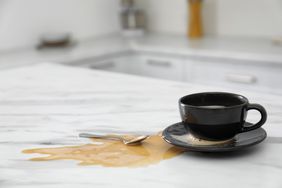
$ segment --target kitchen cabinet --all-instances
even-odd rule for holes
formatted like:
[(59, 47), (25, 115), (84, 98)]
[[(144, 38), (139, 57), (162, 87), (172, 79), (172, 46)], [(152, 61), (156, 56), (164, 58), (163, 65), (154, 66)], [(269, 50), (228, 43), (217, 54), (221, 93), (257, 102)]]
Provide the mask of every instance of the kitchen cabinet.
[(157, 78), (159, 78), (178, 81), (182, 81), (184, 72), (183, 71), (184, 62), (184, 58), (177, 57), (171, 56), (160, 55), (148, 54), (140, 54), (142, 55), (137, 55), (135, 58), (135, 62), (132, 62), (131, 68), (132, 72), (139, 75)]
[(98, 58), (89, 58), (77, 61), (78, 62), (71, 63), (72, 65), (101, 70), (124, 73), (143, 76), (171, 80), (212, 85), (217, 85), (226, 88), (241, 90), (248, 90), (268, 92), (277, 92), (282, 93), (282, 86), (280, 83), (282, 79), (282, 65), (276, 64), (253, 62), (244, 60), (226, 59), (208, 57), (199, 57), (185, 56), (187, 57), (173, 55), (146, 53), (135, 53), (133, 54), (127, 54), (116, 56)]
[(184, 59), (182, 58), (165, 56), (155, 55), (150, 54), (150, 55), (145, 54), (145, 55), (136, 54), (132, 55), (126, 55), (118, 57), (107, 57), (99, 59), (91, 58), (80, 60), (76, 62), (71, 63), (72, 65), (77, 66), (86, 67), (86, 68), (102, 70), (114, 72), (126, 73), (130, 74), (150, 77), (159, 78), (170, 80), (182, 81), (184, 72), (183, 71), (183, 67)]
[(91, 57), (80, 60), (71, 63), (67, 63), (70, 65), (83, 67), (93, 69), (109, 71), (113, 72), (128, 73), (130, 72), (130, 66), (132, 57), (128, 55), (124, 56), (120, 56), (116, 57), (115, 56), (111, 57), (97, 58), (91, 58)]
[(282, 79), (282, 66), (276, 64), (260, 63), (256, 62), (232, 60), (228, 60), (208, 58), (209, 59), (193, 59), (187, 60), (193, 66), (186, 67), (185, 70), (186, 72), (190, 71), (189, 78), (185, 77), (185, 81), (190, 81), (196, 83), (210, 84), (222, 86), (229, 88), (240, 89), (246, 89), (258, 91), (275, 91), (278, 89), (282, 89), (281, 81)]
[(96, 69), (109, 71), (116, 72), (126, 73), (127, 72), (126, 67), (127, 67), (126, 64), (127, 64), (125, 60), (122, 58), (109, 58), (111, 59), (106, 59), (101, 61), (95, 62), (95, 61), (88, 64), (86, 65), (91, 69)]
[(178, 36), (154, 34), (149, 34), (142, 37), (132, 38), (125, 38), (117, 35), (113, 36), (98, 37), (97, 39), (80, 41), (75, 45), (70, 48), (58, 49), (47, 48), (43, 50), (27, 49), (6, 53), (2, 52), (0, 60), (0, 69), (10, 68), (43, 62), (50, 62), (101, 70), (165, 79), (171, 80), (217, 85), (232, 88), (248, 89), (260, 91), (275, 91), (282, 90), (281, 78), (282, 72), (282, 64), (281, 47), (273, 44), (264, 39), (231, 38), (219, 37), (209, 37), (194, 41), (187, 40), (185, 36)]

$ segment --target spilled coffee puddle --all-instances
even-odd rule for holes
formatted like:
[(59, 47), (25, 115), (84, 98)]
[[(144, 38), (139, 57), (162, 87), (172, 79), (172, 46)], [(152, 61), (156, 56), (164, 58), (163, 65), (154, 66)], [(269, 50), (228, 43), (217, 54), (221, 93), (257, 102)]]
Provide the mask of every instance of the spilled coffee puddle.
[(32, 158), (29, 160), (34, 161), (40, 161), (63, 160), (75, 160), (80, 161), (78, 165), (100, 165), (106, 167), (139, 167), (159, 163), (160, 161), (172, 158), (184, 152), (184, 150), (170, 145), (163, 140), (160, 135), (153, 135), (148, 138), (140, 145), (132, 146), (124, 145), (122, 142), (118, 141), (95, 139), (91, 139), (95, 142), (93, 144), (89, 144), (77, 146), (73, 146), (52, 148), (44, 148), (32, 149), (24, 150), (23, 153), (32, 154), (43, 154), (48, 156)]

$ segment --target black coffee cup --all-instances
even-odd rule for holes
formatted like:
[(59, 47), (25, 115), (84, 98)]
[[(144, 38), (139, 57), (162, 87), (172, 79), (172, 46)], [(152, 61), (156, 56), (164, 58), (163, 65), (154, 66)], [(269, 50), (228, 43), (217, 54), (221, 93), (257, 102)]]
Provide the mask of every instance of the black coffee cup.
[[(179, 107), (182, 120), (186, 128), (188, 128), (191, 133), (198, 137), (205, 139), (212, 140), (219, 140), (231, 138), (239, 133), (250, 131), (256, 129), (260, 127), (266, 122), (267, 116), (266, 109), (265, 111), (264, 107), (258, 104), (250, 104), (247, 98), (241, 95), (231, 93), (219, 92), (206, 92), (204, 93), (198, 93), (185, 96), (179, 99)], [(261, 119), (255, 124), (251, 124), (251, 126), (244, 126), (248, 123), (245, 122), (248, 110), (258, 110), (261, 115)]]

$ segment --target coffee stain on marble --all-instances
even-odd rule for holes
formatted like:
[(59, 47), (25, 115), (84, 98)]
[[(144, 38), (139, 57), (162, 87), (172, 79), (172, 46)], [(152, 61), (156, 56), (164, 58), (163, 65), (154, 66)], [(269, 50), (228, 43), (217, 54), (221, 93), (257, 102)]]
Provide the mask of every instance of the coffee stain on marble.
[(231, 144), (237, 141), (235, 139), (234, 137), (229, 139), (223, 140), (208, 140), (202, 139), (192, 135), (193, 134), (186, 134), (188, 135), (183, 135), (177, 136), (179, 135), (173, 135), (174, 138), (190, 145), (197, 146), (211, 146), (209, 147), (215, 146), (227, 144)]
[(90, 139), (94, 141), (93, 144), (89, 144), (77, 146), (72, 146), (52, 148), (48, 148), (28, 149), (23, 151), (23, 153), (30, 154), (39, 154), (48, 155), (48, 156), (32, 158), (29, 160), (34, 161), (41, 161), (64, 160), (75, 160), (80, 161), (78, 165), (100, 165), (106, 167), (136, 167), (147, 166), (152, 164), (156, 164), (163, 160), (169, 159), (177, 156), (184, 152), (184, 149), (181, 149), (168, 144), (162, 139), (161, 135), (153, 135), (146, 139), (142, 144), (133, 146), (124, 145), (123, 143), (119, 141), (95, 139)]

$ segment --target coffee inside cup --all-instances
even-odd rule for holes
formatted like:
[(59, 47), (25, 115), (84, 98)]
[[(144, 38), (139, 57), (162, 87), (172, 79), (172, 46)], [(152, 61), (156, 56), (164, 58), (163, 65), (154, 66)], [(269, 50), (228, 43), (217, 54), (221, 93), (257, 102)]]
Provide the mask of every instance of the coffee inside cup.
[(184, 104), (193, 106), (197, 107), (210, 108), (224, 108), (239, 105), (246, 103), (248, 101), (245, 97), (237, 95), (230, 94), (224, 93), (204, 93), (200, 94), (195, 94), (191, 95), (188, 97), (184, 97), (180, 102)]

